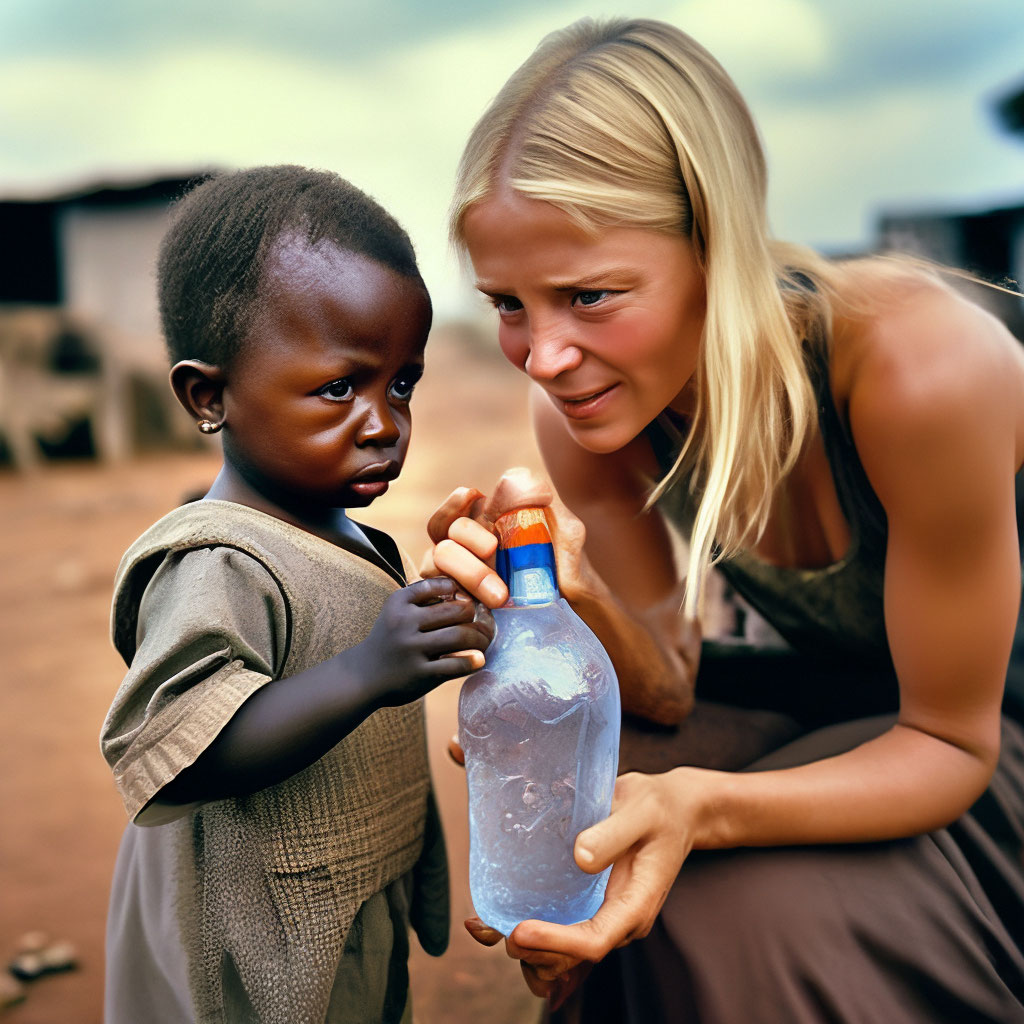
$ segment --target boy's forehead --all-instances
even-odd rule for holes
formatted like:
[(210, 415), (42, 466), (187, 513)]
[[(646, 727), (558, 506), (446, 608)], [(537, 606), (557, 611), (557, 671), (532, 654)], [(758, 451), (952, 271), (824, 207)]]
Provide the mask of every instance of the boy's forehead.
[(331, 240), (323, 239), (313, 243), (299, 233), (285, 233), (275, 242), (267, 255), (260, 289), (263, 301), (255, 322), (307, 320), (311, 316), (319, 319), (326, 316), (338, 324), (343, 319), (356, 333), (369, 332), (379, 335), (382, 320), (408, 320), (413, 330), (418, 322), (426, 332), (430, 322), (430, 300), (421, 280), (404, 275), (371, 257), (341, 247)]
[(280, 286), (283, 281), (312, 278), (323, 274), (335, 274), (349, 264), (374, 262), (365, 256), (343, 248), (333, 241), (324, 237), (313, 243), (303, 234), (293, 229), (281, 234), (269, 247), (264, 266), (264, 287)]

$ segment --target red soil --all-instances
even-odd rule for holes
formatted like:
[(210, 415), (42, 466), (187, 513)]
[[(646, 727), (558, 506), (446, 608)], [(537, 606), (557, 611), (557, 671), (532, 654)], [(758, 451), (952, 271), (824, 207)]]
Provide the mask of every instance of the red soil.
[[(3, 884), (0, 956), (10, 959), (19, 935), (35, 929), (73, 941), (80, 953), (79, 969), (30, 983), (25, 1001), (3, 1013), (5, 1024), (99, 1024), (102, 1015), (103, 931), (112, 868), (125, 817), (97, 741), (100, 725), (124, 669), (109, 642), (107, 624), (112, 577), (121, 553), (144, 528), (186, 497), (207, 487), (219, 463), (215, 455), (162, 455), (104, 468), (90, 463), (50, 465), (34, 476), (0, 475), (0, 648), (2, 652), (0, 732), (0, 868)], [(474, 349), (468, 339), (440, 333), (429, 349), (428, 372), (414, 403), (415, 438), (406, 470), (391, 492), (364, 513), (365, 520), (390, 531), (416, 558), (426, 548), (425, 517), (452, 488), (465, 483), (488, 489), (507, 464), (539, 465), (526, 420), (524, 381), (490, 352)], [(443, 753), (453, 729), (459, 682), (450, 682), (428, 698), (431, 757), (447, 834), (453, 886), (451, 947), (444, 957), (434, 961), (417, 949), (411, 962), (417, 1024), (527, 1024), (537, 1019), (541, 1005), (525, 988), (516, 965), (498, 949), (482, 949), (465, 934), (460, 922), (472, 912), (466, 881), (465, 777)]]

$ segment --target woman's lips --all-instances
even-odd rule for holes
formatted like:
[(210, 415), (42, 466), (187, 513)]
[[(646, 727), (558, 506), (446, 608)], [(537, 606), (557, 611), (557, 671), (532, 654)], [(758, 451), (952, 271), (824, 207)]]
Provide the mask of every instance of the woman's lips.
[(613, 392), (618, 388), (617, 382), (599, 391), (571, 399), (560, 398), (559, 401), (563, 411), (566, 416), (573, 419), (585, 419), (599, 414), (604, 408)]

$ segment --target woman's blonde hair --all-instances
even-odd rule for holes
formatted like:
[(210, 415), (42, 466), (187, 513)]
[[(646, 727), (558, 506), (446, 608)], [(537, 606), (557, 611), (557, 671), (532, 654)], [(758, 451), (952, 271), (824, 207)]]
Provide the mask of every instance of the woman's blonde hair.
[(599, 22), (585, 19), (545, 38), (499, 93), (472, 132), (460, 164), (450, 222), (453, 242), (461, 249), (464, 213), (503, 183), (522, 195), (551, 203), (590, 230), (613, 226), (640, 227), (690, 237), (706, 279), (707, 311), (696, 375), (696, 411), (686, 442), (673, 468), (652, 492), (651, 503), (684, 477), (698, 501), (691, 533), (684, 610), (699, 616), (702, 583), (711, 564), (754, 542), (764, 529), (777, 484), (795, 463), (815, 416), (815, 400), (805, 367), (802, 341), (812, 322), (829, 333), (829, 265), (812, 251), (769, 241), (765, 214), (766, 168), (758, 133), (743, 98), (718, 62), (692, 38), (669, 24), (640, 19)]

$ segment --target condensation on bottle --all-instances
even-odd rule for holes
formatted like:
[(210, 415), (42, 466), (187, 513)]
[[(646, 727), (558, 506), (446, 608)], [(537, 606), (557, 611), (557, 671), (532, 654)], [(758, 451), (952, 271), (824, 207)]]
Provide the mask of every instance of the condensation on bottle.
[(593, 633), (558, 593), (553, 550), (543, 508), (511, 511), (496, 522), (499, 539), (497, 570), (510, 588), (509, 603), (495, 611), (496, 637), (487, 651), (487, 667), (467, 678), (459, 700), (459, 738), (465, 754), (469, 798), (470, 888), (475, 911), (484, 922), (507, 936), (520, 921), (532, 918), (567, 925), (591, 918), (601, 905), (609, 871), (594, 875), (581, 871), (572, 858), (577, 834), (609, 815), (617, 769), (620, 721), (619, 689), (611, 660)]

